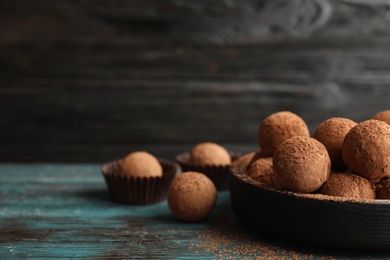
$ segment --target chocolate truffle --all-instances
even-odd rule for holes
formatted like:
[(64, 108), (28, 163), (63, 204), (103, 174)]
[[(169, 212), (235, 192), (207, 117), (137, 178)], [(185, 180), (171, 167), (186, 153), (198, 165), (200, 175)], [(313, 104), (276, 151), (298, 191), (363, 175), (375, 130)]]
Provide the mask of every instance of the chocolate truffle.
[(346, 118), (335, 117), (326, 120), (319, 125), (314, 134), (313, 137), (319, 141), (325, 146), (328, 151), (329, 155), (331, 159), (331, 168), (337, 171), (346, 170), (347, 168), (342, 159), (342, 147), (344, 138), (348, 131), (358, 123)]
[(390, 125), (390, 110), (384, 110), (386, 111), (382, 111), (373, 116), (372, 120), (373, 119), (379, 120), (385, 122)]
[(234, 167), (240, 170), (240, 172), (246, 172), (246, 171), (251, 164), (256, 160), (261, 157), (261, 152), (259, 151), (255, 151), (257, 152), (253, 152), (245, 154), (241, 156), (237, 159), (232, 162), (232, 167)]
[(273, 156), (275, 152), (277, 147), (284, 141), (294, 136), (304, 136), (309, 137), (310, 135), (309, 130), (304, 120), (297, 115), (291, 112), (286, 111), (282, 111), (270, 115), (263, 120), (260, 124), (257, 137), (259, 145), (265, 156)]
[(260, 158), (253, 162), (248, 169), (246, 173), (248, 176), (255, 180), (260, 186), (273, 189), (281, 189), (281, 187), (276, 181), (274, 176), (273, 167), (273, 160), (272, 156), (267, 158)]
[(231, 157), (230, 155), (225, 148), (215, 143), (209, 142), (203, 142), (205, 143), (200, 143), (195, 146), (191, 151), (191, 162), (196, 165), (230, 165), (231, 163)]
[(376, 199), (390, 199), (390, 178), (385, 178), (381, 180), (376, 184)]
[(345, 163), (353, 172), (366, 178), (372, 182), (375, 182), (387, 176), (390, 176), (390, 127), (386, 122), (371, 119), (358, 124), (349, 131), (346, 135), (343, 144), (342, 153), (342, 157)]
[(275, 178), (276, 180), (284, 189), (296, 192), (310, 193), (315, 191), (320, 188), (327, 179), (330, 173), (331, 161), (325, 146), (314, 138), (299, 136), (295, 136), (285, 141), (280, 145), (278, 147), (273, 158), (273, 166)]
[(184, 172), (173, 180), (168, 190), (168, 205), (171, 211), (179, 220), (187, 222), (197, 222), (206, 219), (212, 211), (215, 205), (217, 198), (217, 191), (212, 181), (208, 177), (201, 173), (195, 172)]
[(156, 157), (147, 152), (143, 151), (137, 151), (129, 154), (119, 162), (119, 173), (125, 175), (136, 177), (161, 177), (163, 174), (163, 170), (161, 165)]
[(335, 173), (331, 174), (321, 189), (321, 193), (325, 195), (337, 196), (344, 197), (366, 199), (375, 199), (375, 192), (372, 185), (368, 180), (349, 171), (347, 172), (339, 173)]

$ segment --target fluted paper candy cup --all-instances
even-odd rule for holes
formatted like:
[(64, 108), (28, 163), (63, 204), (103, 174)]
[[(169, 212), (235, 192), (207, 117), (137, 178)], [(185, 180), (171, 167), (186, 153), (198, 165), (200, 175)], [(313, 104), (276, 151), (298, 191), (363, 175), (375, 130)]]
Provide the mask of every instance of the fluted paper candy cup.
[(125, 204), (138, 205), (143, 205), (156, 203), (165, 200), (166, 198), (168, 188), (171, 182), (179, 171), (178, 165), (165, 159), (158, 159), (163, 169), (163, 175), (160, 177), (136, 177), (124, 175), (119, 173), (119, 160), (114, 160), (103, 165), (101, 169), (112, 200)]

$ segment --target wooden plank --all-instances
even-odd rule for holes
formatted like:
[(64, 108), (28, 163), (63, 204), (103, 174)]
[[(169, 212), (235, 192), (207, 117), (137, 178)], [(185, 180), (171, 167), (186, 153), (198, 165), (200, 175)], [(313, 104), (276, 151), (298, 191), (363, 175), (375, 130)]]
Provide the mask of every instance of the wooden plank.
[(341, 250), (308, 246), (290, 241), (246, 227), (236, 218), (231, 209), (228, 192), (220, 192), (216, 208), (208, 220), (200, 223), (189, 224), (177, 221), (170, 213), (166, 202), (145, 206), (131, 206), (115, 203), (110, 200), (98, 164), (27, 164), (23, 165), (4, 164), (0, 166), (0, 181), (2, 188), (0, 192), (0, 259), (27, 258), (31, 259), (54, 258), (120, 259), (127, 258), (164, 259), (180, 258), (219, 259), (244, 259), (256, 257), (263, 259), (309, 259), (360, 258), (376, 257), (385, 258), (390, 256), (388, 252), (376, 252)]
[[(107, 147), (120, 144), (127, 145), (144, 143), (153, 144), (192, 144), (206, 140), (218, 142), (256, 144), (256, 132), (261, 120), (271, 113), (281, 110), (290, 110), (300, 115), (308, 124), (312, 133), (319, 123), (332, 116), (342, 116), (361, 121), (369, 118), (379, 111), (388, 109), (389, 93), (387, 89), (390, 78), (386, 75), (390, 66), (387, 41), (373, 43), (369, 46), (357, 43), (353, 45), (350, 41), (335, 43), (332, 47), (319, 45), (315, 40), (288, 44), (214, 48), (203, 50), (188, 48), (179, 55), (172, 49), (149, 50), (143, 49), (128, 55), (128, 61), (122, 61), (121, 54), (126, 52), (127, 47), (106, 46), (93, 53), (93, 46), (87, 56), (73, 48), (57, 49), (53, 53), (63, 53), (61, 65), (54, 65), (54, 56), (46, 61), (46, 65), (29, 70), (30, 76), (22, 78), (4, 75), (18, 70), (4, 71), (0, 92), (0, 111), (9, 111), (0, 123), (2, 143), (27, 150), (35, 146), (36, 154), (44, 154), (44, 146), (53, 148), (50, 153), (56, 153), (55, 146), (59, 151), (69, 146), (96, 146)], [(17, 154), (9, 154), (5, 149), (2, 158), (18, 160)], [(100, 55), (105, 52), (109, 53), (102, 61), (87, 58)], [(13, 55), (4, 53), (3, 57), (11, 61)], [(69, 150), (67, 156), (72, 156), (73, 151)], [(156, 57), (149, 61), (148, 55)], [(19, 68), (21, 74), (28, 73)], [(23, 157), (32, 155), (24, 152)], [(33, 49), (26, 52), (33, 55)]]
[[(158, 157), (170, 160), (175, 160), (176, 155), (185, 152), (190, 151), (195, 144), (193, 143), (183, 143), (175, 145), (170, 144), (142, 143), (137, 144), (129, 143), (124, 143), (122, 144), (55, 144), (51, 145), (45, 144), (44, 147), (37, 148), (37, 144), (33, 144), (27, 145), (25, 144), (5, 146), (8, 149), (0, 150), (2, 159), (2, 161), (15, 162), (39, 162), (39, 161), (60, 163), (67, 162), (76, 162), (80, 163), (91, 162), (103, 163), (113, 160), (122, 158), (129, 153), (133, 151), (147, 151)], [(258, 150), (258, 145), (254, 144), (236, 143), (237, 144), (225, 143), (220, 144), (230, 151), (245, 153)]]
[(119, 40), (127, 44), (144, 45), (154, 45), (163, 43), (200, 44), (214, 44), (219, 45), (261, 42), (274, 38), (307, 37), (353, 37), (376, 36), (389, 36), (389, 24), (388, 14), (389, 0), (276, 0), (252, 0), (238, 1), (218, 0), (211, 2), (202, 0), (194, 2), (190, 2), (183, 0), (156, 1), (152, 0), (118, 1), (99, 0), (85, 1), (63, 0), (54, 2), (45, 0), (31, 2), (24, 0), (15, 1), (9, 0), (3, 0), (0, 7), (1, 15), (0, 32), (6, 43), (14, 43), (28, 41), (48, 42), (53, 40), (68, 41), (81, 40), (90, 42)]
[(388, 109), (389, 59), (389, 1), (337, 0), (291, 0), (203, 1), (191, 2), (180, 0), (170, 1), (111, 1), (101, 0), (79, 1), (70, 0), (48, 1), (5, 0), (0, 3), (0, 111), (2, 111), (0, 123), (0, 161), (103, 161), (128, 147), (153, 146), (174, 147), (178, 145), (190, 146), (201, 141), (213, 141), (238, 146), (256, 146), (256, 131), (261, 120), (269, 114), (281, 110), (291, 110), (304, 118), (312, 133), (320, 122), (330, 117), (341, 116), (361, 121), (369, 118), (379, 111)]

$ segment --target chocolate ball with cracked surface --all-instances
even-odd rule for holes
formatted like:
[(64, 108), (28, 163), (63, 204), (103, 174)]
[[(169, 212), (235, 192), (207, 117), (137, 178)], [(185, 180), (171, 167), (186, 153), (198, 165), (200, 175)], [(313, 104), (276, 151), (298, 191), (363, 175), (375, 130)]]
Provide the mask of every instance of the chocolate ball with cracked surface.
[(263, 120), (260, 124), (257, 137), (259, 145), (264, 155), (272, 157), (275, 152), (277, 147), (284, 141), (294, 136), (304, 136), (309, 137), (310, 135), (309, 130), (306, 124), (302, 118), (295, 114), (291, 112), (287, 111), (282, 111), (270, 115)]
[(382, 111), (373, 116), (372, 120), (373, 119), (379, 120), (385, 122), (390, 125), (390, 110), (384, 110), (386, 111)]
[(197, 222), (206, 219), (214, 209), (217, 198), (217, 191), (212, 181), (204, 174), (197, 172), (184, 172), (175, 178), (169, 186), (167, 198), (169, 208), (176, 218), (182, 221), (189, 222)]
[(348, 167), (350, 169), (355, 173), (366, 178), (372, 182), (376, 182), (385, 177), (390, 175), (390, 125), (382, 121), (371, 119), (360, 123), (351, 129), (346, 135), (344, 139), (342, 151), (343, 160)]
[(276, 182), (273, 170), (273, 159), (272, 157), (268, 157), (266, 158), (260, 158), (255, 161), (251, 164), (246, 172), (246, 176), (247, 175), (253, 179), (261, 186), (266, 188), (275, 189), (281, 189), (281, 186)]
[(349, 171), (345, 172), (339, 173), (334, 173), (330, 175), (328, 179), (322, 187), (321, 190), (321, 194), (335, 196), (346, 197), (350, 198), (371, 199), (375, 199), (375, 192), (373, 186), (367, 179), (353, 173)]
[(349, 119), (345, 118), (335, 117), (326, 120), (319, 125), (314, 133), (313, 137), (319, 141), (327, 148), (329, 155), (331, 159), (332, 169), (337, 171), (346, 170), (347, 168), (342, 158), (342, 151), (343, 141), (348, 131), (353, 127), (357, 125), (357, 123)]
[(276, 181), (285, 189), (295, 192), (311, 193), (319, 189), (328, 178), (330, 173), (331, 163), (328, 153), (324, 145), (312, 137), (296, 136), (285, 141), (280, 145), (278, 147), (273, 158), (273, 168)]
[(190, 154), (191, 158), (191, 162), (196, 165), (206, 166), (207, 165), (231, 165), (231, 156), (225, 148), (218, 144), (211, 142), (204, 142), (198, 144), (194, 147), (192, 149)]
[(161, 165), (157, 158), (151, 154), (147, 152), (143, 151), (136, 151), (127, 155), (126, 157), (119, 161), (119, 173), (125, 175), (135, 177), (161, 177), (163, 174), (163, 170)]

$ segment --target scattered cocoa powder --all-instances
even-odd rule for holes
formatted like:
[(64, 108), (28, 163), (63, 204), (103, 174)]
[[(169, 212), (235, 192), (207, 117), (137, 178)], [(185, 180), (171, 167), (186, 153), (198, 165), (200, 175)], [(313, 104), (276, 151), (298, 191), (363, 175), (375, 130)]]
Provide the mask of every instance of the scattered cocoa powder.
[[(200, 229), (197, 233), (197, 238), (196, 243), (192, 242), (189, 246), (189, 249), (199, 253), (202, 252), (213, 255), (213, 259), (237, 259), (238, 257), (241, 259), (263, 259), (267, 260), (280, 259), (310, 259), (314, 258), (314, 255), (308, 252), (300, 252), (290, 248), (287, 248), (260, 240), (257, 236), (238, 229), (228, 223), (228, 218), (223, 221), (218, 223), (211, 223), (214, 225)], [(332, 256), (323, 256), (318, 259), (334, 259)]]

